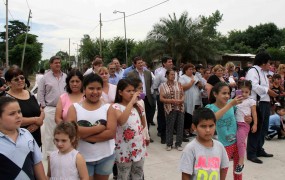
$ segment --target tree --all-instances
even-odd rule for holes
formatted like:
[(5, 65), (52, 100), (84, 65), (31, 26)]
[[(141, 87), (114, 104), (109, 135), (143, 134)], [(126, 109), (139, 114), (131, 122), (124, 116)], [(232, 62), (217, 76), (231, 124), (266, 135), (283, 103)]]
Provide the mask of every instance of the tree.
[[(37, 40), (37, 36), (32, 34), (28, 34), (27, 39), (26, 49), (25, 54), (25, 62), (23, 68), (23, 70), (26, 75), (30, 74), (34, 71), (36, 70), (38, 63), (41, 59), (42, 47), (42, 43), (39, 43)], [(20, 66), (21, 62), (24, 45), (25, 34), (20, 34), (22, 35), (18, 35), (15, 42), (16, 44), (10, 51), (9, 49), (9, 54), (10, 64), (15, 64), (19, 66)]]
[(272, 59), (272, 60), (277, 61), (281, 61), (281, 63), (285, 63), (285, 49), (275, 48), (269, 48), (265, 50), (271, 55)]
[[(201, 16), (194, 20), (188, 17), (188, 13), (184, 12), (178, 19), (174, 12), (173, 16), (169, 15), (168, 18), (162, 18), (159, 23), (157, 23), (153, 26), (153, 30), (148, 34), (148, 40), (153, 40), (158, 46), (165, 51), (159, 55), (168, 54), (178, 61), (175, 62), (177, 66), (182, 62), (186, 62), (189, 60), (204, 60), (213, 56), (217, 50), (215, 47), (215, 43), (217, 40), (219, 34), (216, 30), (218, 23), (222, 20), (222, 16), (218, 10), (209, 17)], [(156, 49), (152, 54), (156, 55), (162, 49)]]
[(284, 32), (277, 27), (274, 23), (269, 23), (265, 24), (261, 24), (254, 27), (250, 26), (244, 31), (239, 31), (235, 30), (229, 32), (228, 40), (229, 44), (228, 45), (229, 49), (230, 49), (238, 53), (255, 53), (255, 51), (259, 48), (264, 48), (264, 46), (269, 47), (279, 48), (282, 44), (282, 42), (285, 42), (285, 32)]
[[(126, 62), (125, 47), (125, 39), (124, 39), (121, 37), (114, 37), (109, 43), (109, 47), (111, 51), (111, 55), (110, 53), (111, 58), (115, 58), (114, 57), (118, 58), (121, 64)], [(129, 56), (130, 55), (132, 50), (135, 46), (135, 43), (133, 39), (127, 39), (127, 52)], [(130, 61), (131, 58), (128, 56), (128, 60), (128, 64), (131, 64)]]
[[(20, 66), (22, 57), (23, 47), (24, 47), (25, 33), (27, 29), (27, 26), (23, 23), (19, 21), (15, 20), (16, 21), (9, 21), (8, 29), (9, 33), (9, 56), (10, 64), (15, 64), (19, 66)], [(27, 75), (33, 72), (37, 68), (38, 64), (38, 63), (41, 59), (42, 47), (42, 43), (38, 42), (37, 39), (38, 36), (32, 34), (28, 34), (25, 55), (25, 61), (23, 69), (24, 73)], [(5, 52), (5, 33), (7, 32), (1, 32), (0, 34), (0, 38), (4, 40), (0, 44), (0, 52)], [(4, 60), (5, 53), (0, 53), (0, 58)]]
[[(16, 40), (18, 35), (23, 34), (26, 32), (27, 28), (27, 26), (23, 23), (17, 20), (13, 20), (15, 21), (9, 21), (10, 24), (8, 26), (8, 33), (9, 49), (16, 45)], [(5, 38), (6, 31), (2, 32), (0, 32), (0, 38), (4, 40), (4, 43), (5, 41), (6, 43)], [(29, 29), (31, 27), (28, 27), (28, 31)], [(6, 25), (3, 27), (6, 28)]]
[(84, 62), (88, 61), (86, 62), (92, 62), (93, 58), (94, 60), (95, 55), (98, 55), (100, 51), (96, 50), (96, 46), (95, 42), (91, 39), (89, 35), (85, 34), (81, 41), (80, 51), (80, 55), (81, 57), (84, 61)]

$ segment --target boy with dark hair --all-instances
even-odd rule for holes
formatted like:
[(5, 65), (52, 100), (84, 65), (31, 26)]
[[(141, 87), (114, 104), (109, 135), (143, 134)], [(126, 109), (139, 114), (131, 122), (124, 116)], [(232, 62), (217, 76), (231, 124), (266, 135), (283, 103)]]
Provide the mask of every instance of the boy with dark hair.
[(274, 138), (274, 136), (278, 135), (278, 139), (285, 139), (285, 134), (282, 117), (285, 115), (285, 107), (280, 104), (281, 103), (276, 103), (275, 108), (275, 114), (271, 115), (269, 119), (269, 122), (268, 135), (266, 136), (265, 137), (266, 140), (270, 140)]
[(216, 179), (225, 180), (227, 172), (229, 165), (229, 161), (227, 153), (223, 145), (219, 141), (212, 139), (215, 131), (215, 127), (216, 119), (215, 115), (213, 111), (207, 108), (199, 108), (193, 112), (192, 127), (196, 132), (198, 136), (192, 141), (184, 148), (182, 156), (180, 162), (180, 166), (179, 168), (182, 173), (182, 180), (199, 179), (198, 177), (212, 177), (212, 179)]

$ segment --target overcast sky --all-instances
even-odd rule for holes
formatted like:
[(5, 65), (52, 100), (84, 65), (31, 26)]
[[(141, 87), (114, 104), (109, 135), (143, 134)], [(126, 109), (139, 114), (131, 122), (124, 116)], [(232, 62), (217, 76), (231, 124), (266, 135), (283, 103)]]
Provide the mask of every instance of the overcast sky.
[[(84, 34), (88, 34), (94, 39), (99, 37), (99, 15), (101, 12), (103, 21), (102, 32), (103, 39), (110, 39), (117, 36), (124, 37), (124, 23), (123, 19), (112, 21), (108, 21), (123, 17), (121, 13), (113, 14), (114, 10), (125, 12), (127, 16), (161, 3), (161, 4), (148, 10), (126, 18), (127, 37), (136, 40), (144, 40), (147, 34), (152, 28), (154, 24), (159, 22), (160, 18), (167, 18), (169, 14), (175, 13), (178, 17), (186, 10), (191, 18), (196, 18), (200, 15), (209, 16), (218, 9), (223, 15), (223, 19), (217, 30), (226, 35), (229, 30), (245, 30), (249, 25), (253, 26), (265, 23), (272, 22), (276, 24), (279, 28), (285, 28), (284, 10), (285, 4), (285, 0), (202, 0), (9, 0), (9, 20), (20, 20), (26, 24), (28, 18), (29, 8), (32, 10), (31, 29), (30, 33), (38, 35), (39, 42), (43, 43), (43, 59), (49, 58), (60, 50), (68, 52), (69, 37), (71, 40), (71, 55), (76, 55), (76, 43), (80, 45), (80, 40)], [(4, 27), (5, 23), (5, 5), (3, 0), (0, 5), (0, 32), (5, 31)]]

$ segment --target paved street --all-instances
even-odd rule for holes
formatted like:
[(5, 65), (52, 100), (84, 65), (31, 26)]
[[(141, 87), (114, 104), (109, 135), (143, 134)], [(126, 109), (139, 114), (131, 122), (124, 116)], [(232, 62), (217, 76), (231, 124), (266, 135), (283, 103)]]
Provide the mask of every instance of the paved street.
[[(181, 179), (181, 174), (178, 170), (178, 166), (180, 158), (182, 152), (175, 149), (168, 151), (165, 150), (165, 145), (160, 144), (160, 138), (156, 134), (156, 126), (151, 126), (150, 133), (155, 142), (150, 144), (148, 148), (148, 153), (149, 155), (146, 160), (144, 168), (145, 170), (145, 180), (177, 180)], [(266, 152), (275, 154), (273, 158), (260, 158), (265, 163), (261, 164), (256, 164), (246, 160), (243, 175), (243, 180), (274, 180), (285, 179), (285, 140), (278, 140), (276, 138), (270, 141), (266, 141), (265, 146)], [(233, 179), (232, 172), (232, 161), (230, 167), (228, 171), (227, 179), (229, 180)], [(46, 161), (44, 161), (45, 170), (46, 168)], [(183, 148), (186, 144), (188, 143), (183, 143)], [(112, 176), (109, 177), (112, 179)]]

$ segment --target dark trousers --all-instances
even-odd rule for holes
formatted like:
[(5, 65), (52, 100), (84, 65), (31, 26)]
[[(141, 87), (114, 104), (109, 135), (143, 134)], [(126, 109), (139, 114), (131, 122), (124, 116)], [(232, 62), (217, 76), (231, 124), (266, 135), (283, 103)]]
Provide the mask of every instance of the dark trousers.
[(258, 154), (264, 153), (264, 149), (263, 148), (265, 136), (267, 135), (269, 123), (270, 109), (270, 103), (268, 102), (259, 102), (259, 105), (256, 110), (257, 111), (258, 121), (258, 125), (256, 133), (252, 133), (251, 130), (248, 135), (247, 146), (247, 158), (256, 158)]
[(147, 119), (148, 130), (150, 127), (150, 123), (153, 122), (153, 118), (155, 113), (155, 104), (153, 104), (149, 103), (147, 95), (144, 100), (145, 107), (146, 121)]
[[(185, 111), (184, 122), (184, 129), (188, 129), (187, 130), (191, 129), (192, 121), (192, 115), (188, 113)], [(194, 109), (196, 110), (196, 109), (200, 108), (200, 105), (195, 105)]]
[(175, 111), (171, 111), (170, 113), (166, 115), (166, 142), (167, 146), (172, 146), (173, 144), (173, 136), (174, 124), (176, 124), (176, 141), (175, 146), (181, 146), (182, 142), (183, 136), (184, 113), (176, 110)]
[(165, 140), (166, 136), (166, 126), (165, 115), (164, 106), (162, 102), (161, 103), (160, 98), (158, 94), (157, 96), (157, 110), (158, 108), (157, 117), (157, 121), (158, 127), (157, 129), (158, 131), (161, 135), (161, 139), (164, 140)]
[(190, 130), (189, 129), (191, 128), (192, 120), (192, 115), (186, 112), (185, 111), (184, 120), (184, 129)]

